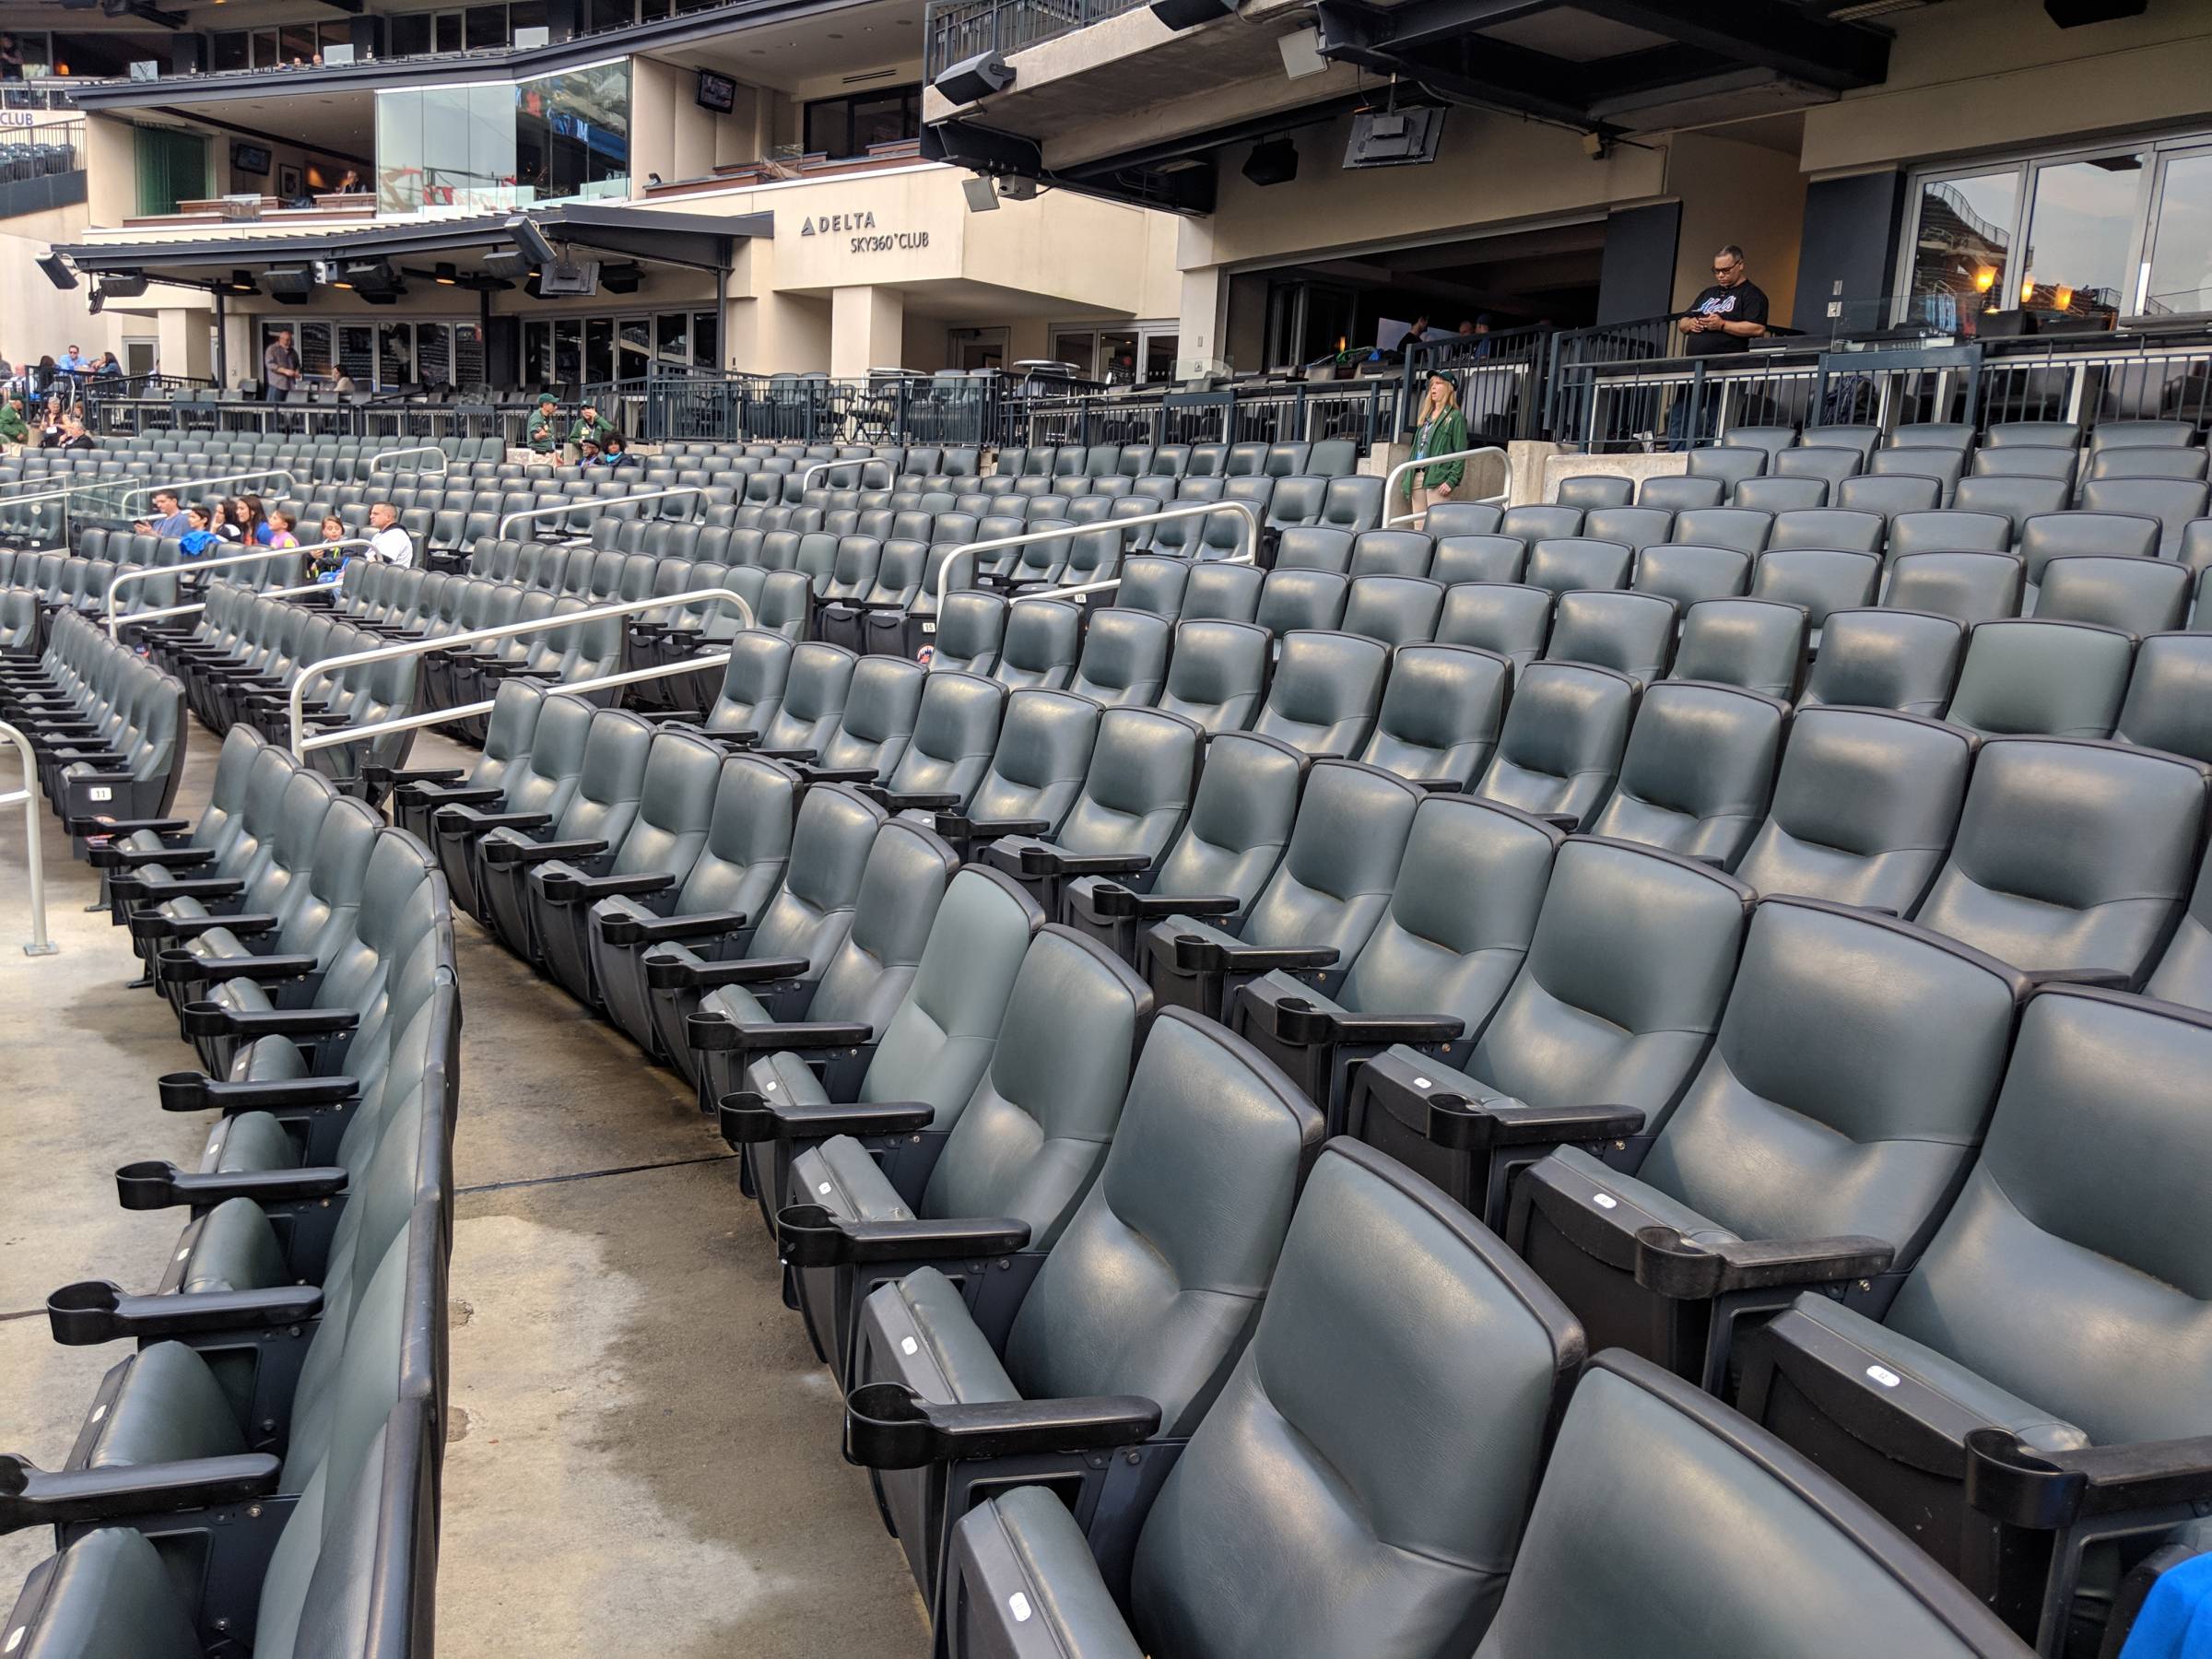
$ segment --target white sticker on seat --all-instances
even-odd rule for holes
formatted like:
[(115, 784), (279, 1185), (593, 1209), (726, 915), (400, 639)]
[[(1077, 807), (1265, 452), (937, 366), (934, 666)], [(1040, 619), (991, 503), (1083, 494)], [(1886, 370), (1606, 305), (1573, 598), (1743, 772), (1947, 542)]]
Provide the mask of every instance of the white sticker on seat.
[(29, 1627), (26, 1625), (18, 1627), (9, 1633), (4, 1644), (0, 1644), (0, 1653), (12, 1653), (18, 1651), (21, 1646)]
[(1601, 1192), (1593, 1195), (1593, 1202), (1601, 1208), (1610, 1209), (1618, 1206), (1618, 1200), (1611, 1195)]
[(1016, 1623), (1027, 1622), (1031, 1616), (1032, 1609), (1030, 1602), (1025, 1594), (1016, 1592), (1010, 1595), (1008, 1605), (1009, 1610)]
[(818, 1194), (828, 1195), (831, 1191), (831, 1183), (824, 1182), (818, 1185)]
[(1880, 1365), (1866, 1367), (1866, 1375), (1877, 1383), (1886, 1388), (1893, 1388), (1899, 1386), (1901, 1382), (1900, 1375)]
[(912, 1335), (901, 1339), (900, 1347), (903, 1354), (910, 1357), (914, 1356), (918, 1351), (918, 1343)]
[(1414, 1080), (1415, 1086), (1420, 1088), (1427, 1089), (1433, 1086), (1431, 1080), (1425, 1077), (1417, 1077)]

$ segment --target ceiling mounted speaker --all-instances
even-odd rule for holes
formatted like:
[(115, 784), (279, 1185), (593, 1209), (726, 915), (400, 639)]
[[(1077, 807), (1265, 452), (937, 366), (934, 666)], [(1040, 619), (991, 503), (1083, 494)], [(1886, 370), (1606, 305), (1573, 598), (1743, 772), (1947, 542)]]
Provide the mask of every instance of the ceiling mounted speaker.
[(498, 251), (486, 253), (482, 262), (486, 276), (512, 279), (527, 277), (536, 270), (536, 263), (521, 251)]
[(100, 280), (100, 291), (108, 300), (142, 297), (148, 286), (148, 279), (141, 273), (111, 273), (103, 276)]
[(1014, 83), (1015, 73), (997, 53), (985, 52), (951, 65), (938, 74), (933, 83), (934, 88), (953, 103), (966, 105), (1004, 90)]
[(1170, 29), (1179, 30), (1235, 14), (1237, 8), (1236, 0), (1155, 0), (1150, 8), (1156, 18)]
[(297, 300), (312, 293), (317, 285), (315, 272), (312, 267), (271, 268), (265, 276), (265, 291), (272, 297), (284, 300)]
[(2044, 0), (2044, 9), (2053, 21), (2061, 29), (2069, 29), (2145, 15), (2148, 0)]
[(1297, 177), (1299, 159), (1298, 153), (1291, 140), (1286, 136), (1255, 144), (1241, 170), (1242, 175), (1255, 186), (1265, 187), (1290, 182)]
[(50, 253), (38, 258), (36, 264), (53, 285), (59, 289), (74, 289), (79, 285), (76, 272), (62, 256)]
[(996, 210), (1000, 205), (999, 198), (992, 179), (986, 176), (971, 175), (962, 181), (962, 189), (969, 212), (987, 212)]
[(614, 265), (603, 265), (598, 268), (599, 288), (609, 293), (626, 295), (637, 292), (644, 279), (644, 268), (634, 261)]

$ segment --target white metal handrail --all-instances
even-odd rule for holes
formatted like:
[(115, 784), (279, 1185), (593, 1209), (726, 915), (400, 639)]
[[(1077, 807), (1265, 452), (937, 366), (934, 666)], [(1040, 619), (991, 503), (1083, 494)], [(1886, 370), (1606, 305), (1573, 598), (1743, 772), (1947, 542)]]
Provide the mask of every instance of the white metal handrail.
[(523, 520), (564, 515), (582, 509), (598, 510), (623, 504), (630, 504), (684, 495), (706, 496), (705, 488), (697, 486), (680, 486), (662, 489), (610, 498), (590, 497), (563, 499), (559, 503), (523, 510), (505, 515), (500, 521), (493, 539), (506, 539), (509, 527)]
[(117, 516), (128, 516), (128, 504), (135, 497), (145, 496), (149, 500), (157, 493), (175, 493), (181, 501), (184, 499), (181, 492), (213, 485), (236, 483), (250, 480), (267, 480), (282, 478), (287, 489), (296, 488), (298, 481), (295, 474), (285, 468), (266, 468), (228, 475), (139, 486), (124, 491), (119, 498), (115, 510)]
[(1498, 494), (1478, 498), (1468, 498), (1474, 504), (1502, 505), (1510, 500), (1512, 490), (1512, 465), (1506, 452), (1498, 446), (1482, 447), (1410, 459), (1394, 465), (1386, 476), (1383, 493), (1383, 514), (1381, 527), (1387, 528), (1422, 515), (1411, 511), (1401, 514), (1391, 512), (1398, 480), (1410, 472), (1453, 461), (1464, 461), (1485, 455), (1497, 454), (1505, 461), (1505, 488)]
[(1230, 512), (1241, 513), (1250, 527), (1250, 543), (1246, 552), (1209, 562), (1255, 563), (1263, 526), (1257, 511), (1243, 500), (1224, 500), (1208, 502), (1194, 502), (1148, 513), (999, 537), (959, 545), (947, 554), (940, 568), (935, 598), (937, 608), (942, 609), (956, 565), (964, 556), (1096, 533), (1125, 535), (1128, 530), (1157, 524)]
[(32, 932), (30, 941), (23, 947), (24, 954), (34, 957), (55, 954), (59, 948), (48, 938), (44, 898), (41, 815), (36, 786), (37, 770), (34, 751), (27, 736), (11, 724), (0, 721), (0, 736), (11, 741), (20, 759), (23, 772), (23, 788), (0, 796), (0, 807), (20, 801), (24, 804), (29, 890)]
[[(491, 712), (497, 700), (485, 700), (307, 736), (300, 747), (302, 754), (367, 740), (389, 732), (422, 729)], [(575, 696), (599, 689), (726, 666), (733, 653), (723, 652), (547, 688), (547, 696)]]
[[(162, 607), (132, 613), (127, 618), (119, 618), (111, 614), (107, 620), (112, 640), (119, 638), (120, 624), (124, 619), (135, 625), (179, 616), (196, 614), (205, 610), (208, 602), (204, 601)], [(320, 580), (299, 585), (274, 589), (249, 590), (253, 597), (261, 599), (280, 599), (334, 591), (334, 584)]]
[(115, 594), (125, 583), (159, 577), (180, 577), (214, 569), (250, 563), (257, 563), (306, 552), (306, 548), (264, 549), (255, 552), (197, 559), (169, 566), (133, 566), (118, 571), (110, 582), (103, 604), (108, 615), (111, 638), (117, 638)]
[[(594, 606), (580, 611), (414, 641), (322, 659), (295, 675), (288, 694), (289, 747), (294, 756), (301, 755), (303, 700), (310, 681), (354, 666), (532, 633), (546, 633), (605, 618), (676, 606), (708, 598), (725, 599), (737, 605), (744, 629), (755, 627), (755, 618), (748, 600), (730, 588), (710, 586), (679, 594)], [(455, 718), (453, 711), (445, 711), (444, 718)]]
[(395, 457), (424, 454), (434, 454), (440, 456), (440, 465), (435, 468), (412, 467), (408, 470), (416, 473), (433, 472), (442, 475), (450, 471), (450, 458), (438, 445), (418, 445), (379, 452), (369, 457), (368, 464), (372, 476), (380, 463)]

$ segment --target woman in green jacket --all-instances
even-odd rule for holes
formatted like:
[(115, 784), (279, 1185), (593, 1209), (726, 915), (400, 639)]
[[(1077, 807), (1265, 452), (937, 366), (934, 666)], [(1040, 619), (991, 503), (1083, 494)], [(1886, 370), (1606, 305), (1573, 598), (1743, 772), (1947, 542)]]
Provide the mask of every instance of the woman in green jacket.
[[(1470, 445), (1465, 418), (1459, 408), (1455, 384), (1445, 375), (1436, 374), (1430, 377), (1418, 425), (1413, 460), (1465, 451)], [(1453, 498), (1464, 481), (1465, 463), (1458, 459), (1408, 471), (1399, 503), (1424, 516), (1431, 504)]]

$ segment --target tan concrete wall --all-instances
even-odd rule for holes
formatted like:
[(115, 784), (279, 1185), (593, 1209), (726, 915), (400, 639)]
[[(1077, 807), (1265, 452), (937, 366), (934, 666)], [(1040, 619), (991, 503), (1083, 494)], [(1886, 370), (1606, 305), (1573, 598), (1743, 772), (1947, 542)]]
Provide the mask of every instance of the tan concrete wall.
[(2141, 16), (2062, 30), (2028, 0), (1950, 0), (1950, 4), (1882, 18), (1896, 34), (1886, 84), (1806, 112), (1802, 167), (1814, 173), (2113, 130), (2212, 118), (2212, 7), (2194, 0), (2152, 5)]
[(90, 354), (119, 347), (124, 332), (114, 312), (94, 317), (88, 309), (92, 282), (81, 276), (76, 289), (57, 289), (35, 263), (53, 244), (79, 241), (86, 228), (88, 210), (84, 203), (0, 221), (0, 355), (18, 367), (49, 354), (58, 359), (71, 343)]
[(829, 372), (837, 377), (860, 377), (877, 367), (904, 367), (904, 297), (899, 290), (877, 286), (838, 288), (832, 293)]
[(1677, 134), (1668, 141), (1667, 181), (1683, 204), (1672, 302), (1680, 309), (1712, 281), (1712, 254), (1721, 247), (1732, 243), (1743, 247), (1751, 277), (1770, 299), (1771, 323), (1786, 326), (1791, 321), (1803, 224), (1805, 181), (1793, 156), (1712, 134)]

